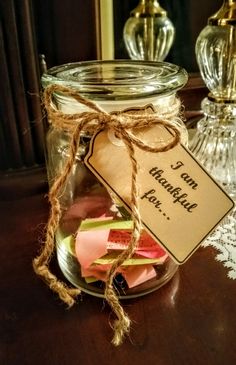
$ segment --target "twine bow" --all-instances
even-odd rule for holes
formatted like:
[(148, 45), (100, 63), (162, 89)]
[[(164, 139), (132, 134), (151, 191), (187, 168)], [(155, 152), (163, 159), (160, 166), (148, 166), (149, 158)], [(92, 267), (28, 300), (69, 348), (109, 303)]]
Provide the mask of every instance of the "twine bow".
[[(155, 113), (150, 114), (108, 113), (102, 109), (96, 104), (84, 98), (75, 90), (58, 85), (51, 85), (44, 90), (44, 102), (48, 115), (50, 121), (54, 127), (68, 132), (71, 136), (71, 140), (69, 146), (69, 156), (64, 168), (54, 182), (49, 193), (49, 200), (51, 204), (51, 210), (47, 226), (45, 242), (38, 257), (33, 260), (33, 266), (36, 273), (43, 278), (51, 289), (58, 293), (59, 297), (70, 307), (75, 303), (75, 299), (80, 293), (80, 289), (70, 288), (64, 283), (58, 280), (55, 275), (51, 273), (48, 266), (55, 247), (55, 233), (59, 225), (61, 214), (59, 199), (60, 195), (63, 191), (75, 160), (80, 141), (80, 135), (82, 131), (93, 134), (105, 128), (113, 131), (118, 137), (122, 139), (127, 149), (132, 168), (131, 203), (131, 215), (133, 222), (133, 230), (130, 242), (127, 249), (122, 252), (117, 258), (111, 267), (108, 273), (105, 290), (105, 297), (117, 317), (113, 326), (114, 331), (113, 344), (117, 345), (121, 344), (124, 336), (129, 333), (131, 321), (120, 304), (116, 293), (113, 287), (113, 279), (118, 269), (124, 261), (132, 256), (138, 244), (142, 228), (140, 215), (138, 207), (137, 174), (137, 162), (135, 156), (134, 145), (145, 151), (155, 153), (164, 152), (170, 150), (178, 144), (180, 140), (180, 131), (171, 121), (161, 118)], [(173, 136), (172, 140), (164, 145), (154, 147), (147, 145), (135, 136), (131, 131), (137, 129), (150, 127), (158, 124), (166, 126)], [(53, 107), (52, 98), (55, 92), (60, 92), (67, 96), (74, 98), (79, 103), (84, 105), (89, 108), (89, 111), (73, 114), (66, 114)], [(172, 107), (166, 114), (170, 119), (177, 118), (180, 104), (178, 99), (175, 99), (175, 107)]]

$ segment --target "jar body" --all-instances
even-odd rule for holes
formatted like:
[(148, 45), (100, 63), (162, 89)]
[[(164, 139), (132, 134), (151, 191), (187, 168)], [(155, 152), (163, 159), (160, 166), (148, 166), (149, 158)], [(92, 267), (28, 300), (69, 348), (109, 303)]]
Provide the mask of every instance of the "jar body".
[[(117, 199), (111, 191), (107, 190), (88, 169), (83, 162), (91, 139), (91, 135), (82, 133), (80, 137), (80, 143), (74, 164), (64, 190), (60, 197), (61, 219), (56, 235), (57, 254), (59, 265), (66, 278), (75, 286), (90, 294), (103, 297), (105, 284), (108, 271), (115, 259), (127, 244), (130, 238), (132, 229), (132, 220), (130, 215)], [(158, 288), (171, 279), (178, 267), (162, 248), (155, 242), (155, 254), (151, 256), (147, 253), (143, 256), (136, 252), (133, 258), (123, 263), (114, 279), (114, 285), (120, 298), (128, 298), (146, 294)], [(121, 87), (119, 89), (117, 97), (111, 100), (105, 95), (95, 98), (92, 92), (90, 98), (106, 111), (111, 112), (124, 111), (128, 109), (143, 112), (151, 106), (153, 111), (166, 104), (167, 109), (175, 97), (175, 92), (171, 90), (163, 96), (161, 92), (153, 97), (150, 93), (147, 97), (140, 98), (134, 93), (136, 85), (132, 84), (132, 98), (123, 97), (119, 98)], [(56, 176), (62, 171), (68, 158), (70, 137), (67, 131), (57, 130), (51, 126), (47, 138), (47, 163), (49, 183), (52, 184)], [(123, 69), (119, 69), (119, 62), (114, 62), (109, 70), (105, 67), (100, 68), (103, 72), (103, 81), (109, 77), (117, 84), (123, 75), (123, 85), (128, 76), (133, 78), (134, 72), (140, 72), (140, 65), (135, 62), (135, 71), (128, 63)], [(76, 113), (84, 111), (84, 107), (68, 97), (56, 94), (55, 99), (56, 107), (66, 113)], [(140, 241), (144, 246), (148, 242), (149, 246), (154, 243), (152, 239), (143, 229)], [(108, 90), (108, 86), (101, 82), (99, 87)], [(182, 124), (183, 138), (188, 134)], [(109, 82), (109, 90), (113, 87)]]

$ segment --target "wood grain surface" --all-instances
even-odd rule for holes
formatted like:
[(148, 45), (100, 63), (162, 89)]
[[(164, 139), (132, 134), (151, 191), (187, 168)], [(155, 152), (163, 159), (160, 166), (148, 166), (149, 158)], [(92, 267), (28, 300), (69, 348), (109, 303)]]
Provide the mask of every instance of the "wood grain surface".
[[(235, 339), (236, 317), (236, 282), (227, 278), (227, 270), (219, 263), (215, 261), (216, 252), (210, 248), (200, 248), (179, 270), (173, 279), (166, 285), (157, 291), (143, 297), (122, 302), (133, 322), (130, 336), (121, 347), (116, 348), (111, 345), (112, 331), (108, 322), (113, 318), (110, 309), (102, 299), (83, 294), (73, 308), (69, 310), (59, 300), (33, 272), (32, 260), (38, 252), (48, 214), (48, 206), (45, 194), (41, 192), (11, 200), (0, 201), (0, 217), (1, 227), (0, 246), (1, 254), (0, 277), (0, 365), (38, 365), (65, 365), (74, 364), (95, 365), (115, 364), (202, 365), (230, 365), (236, 363)], [(52, 259), (52, 270), (60, 275), (56, 260)]]

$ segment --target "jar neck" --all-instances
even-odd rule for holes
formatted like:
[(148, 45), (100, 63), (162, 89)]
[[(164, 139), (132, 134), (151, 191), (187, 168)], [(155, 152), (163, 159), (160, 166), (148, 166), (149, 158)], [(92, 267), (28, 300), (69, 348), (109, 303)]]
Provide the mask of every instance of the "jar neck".
[[(144, 98), (140, 100), (134, 99), (135, 100), (115, 101), (110, 101), (102, 100), (96, 101), (100, 108), (104, 110), (109, 113), (129, 111), (135, 111), (137, 112), (142, 109), (157, 111), (161, 114), (169, 109), (172, 109), (176, 96), (174, 92), (171, 95), (154, 97)], [(66, 114), (72, 114), (80, 112), (87, 112), (91, 110), (86, 106), (77, 102), (76, 100), (70, 97), (60, 94), (56, 94), (54, 98), (57, 108)]]

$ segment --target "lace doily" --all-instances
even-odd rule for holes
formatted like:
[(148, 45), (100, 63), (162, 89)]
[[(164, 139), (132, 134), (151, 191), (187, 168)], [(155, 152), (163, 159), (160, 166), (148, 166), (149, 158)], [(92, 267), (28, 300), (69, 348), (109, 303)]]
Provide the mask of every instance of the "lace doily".
[(236, 207), (231, 214), (227, 216), (211, 235), (208, 237), (202, 245), (203, 247), (212, 246), (218, 250), (219, 252), (216, 257), (216, 260), (222, 262), (225, 267), (229, 269), (228, 273), (228, 277), (232, 279), (236, 279)]

